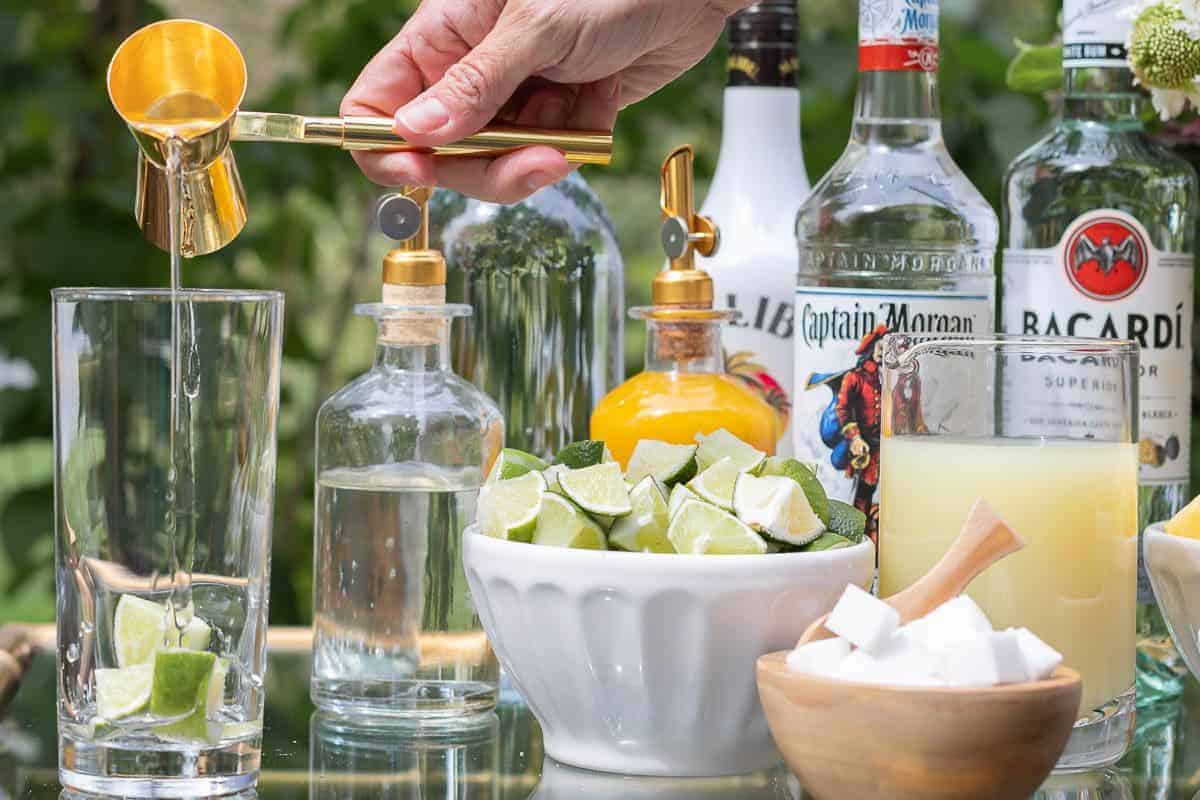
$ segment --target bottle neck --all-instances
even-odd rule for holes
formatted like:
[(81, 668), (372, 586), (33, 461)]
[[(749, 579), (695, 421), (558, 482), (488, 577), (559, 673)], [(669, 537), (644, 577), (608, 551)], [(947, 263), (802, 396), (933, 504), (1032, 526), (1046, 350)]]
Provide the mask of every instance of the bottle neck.
[(673, 372), (697, 374), (724, 374), (724, 361), (721, 338), (722, 321), (669, 321), (646, 319), (647, 331), (645, 354), (645, 370), (655, 372)]
[(879, 71), (860, 71), (851, 136), (852, 140), (864, 144), (886, 141), (890, 145), (912, 145), (941, 139), (941, 124), (936, 71)]
[[(417, 323), (381, 319), (374, 364), (378, 368), (420, 373), (440, 373), (450, 371), (450, 326), (448, 320), (439, 319), (435, 320), (422, 320)], [(412, 329), (414, 324), (422, 326), (418, 329)]]
[(1063, 118), (1066, 123), (1093, 123), (1124, 130), (1142, 130), (1144, 126), (1141, 116), (1145, 97), (1135, 84), (1132, 71), (1117, 67), (1087, 67), (1082, 68), (1066, 68), (1065, 73), (1065, 92)]
[(761, 177), (751, 165), (758, 164), (770, 165), (770, 175), (800, 175), (804, 170), (800, 125), (801, 101), (799, 89), (782, 87), (768, 88), (744, 86), (729, 86), (724, 94), (721, 146), (713, 186), (719, 185), (729, 178), (720, 173), (732, 168), (741, 176), (754, 181)]

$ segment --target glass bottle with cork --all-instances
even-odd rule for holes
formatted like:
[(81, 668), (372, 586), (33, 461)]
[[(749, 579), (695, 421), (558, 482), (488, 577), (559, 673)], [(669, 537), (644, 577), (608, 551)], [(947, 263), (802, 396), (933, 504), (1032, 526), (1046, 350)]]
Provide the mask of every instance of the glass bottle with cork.
[(719, 232), (713, 221), (694, 212), (692, 147), (685, 145), (670, 152), (662, 167), (662, 243), (670, 264), (652, 281), (653, 306), (631, 309), (630, 316), (647, 322), (645, 369), (608, 394), (599, 404), (591, 418), (591, 437), (605, 441), (615, 458), (625, 466), (638, 440), (646, 438), (679, 443), (693, 443), (696, 436), (723, 428), (761, 450), (773, 455), (779, 435), (779, 417), (761, 396), (736, 377), (725, 373), (720, 330), (736, 313), (714, 306), (713, 282), (707, 273), (695, 267), (695, 255), (711, 256), (718, 248)]
[(384, 198), (379, 207), (379, 222), (386, 234), (403, 242), (383, 259), (383, 303), (355, 307), (358, 313), (376, 318), (379, 328), (374, 367), (328, 398), (317, 419), (312, 700), (322, 709), (394, 716), (445, 717), (484, 711), (495, 705), (499, 669), (470, 601), (460, 556), (462, 532), (474, 520), (478, 488), (503, 444), (503, 422), (495, 403), (450, 368), (450, 321), (470, 313), (470, 307), (445, 303), (446, 262), (428, 243), (428, 189), (416, 188)]

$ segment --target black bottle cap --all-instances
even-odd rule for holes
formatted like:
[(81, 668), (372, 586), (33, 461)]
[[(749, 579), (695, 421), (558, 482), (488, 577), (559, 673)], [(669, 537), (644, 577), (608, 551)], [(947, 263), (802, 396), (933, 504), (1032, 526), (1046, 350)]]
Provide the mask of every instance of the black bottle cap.
[(771, 0), (752, 5), (732, 16), (727, 25), (729, 41), (729, 86), (781, 86), (792, 87), (796, 85), (798, 18), (795, 0)]

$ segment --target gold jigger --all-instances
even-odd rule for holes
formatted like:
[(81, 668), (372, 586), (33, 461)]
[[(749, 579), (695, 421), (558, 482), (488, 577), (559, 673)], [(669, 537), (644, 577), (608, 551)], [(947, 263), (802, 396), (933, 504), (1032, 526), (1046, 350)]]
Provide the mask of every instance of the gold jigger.
[(181, 19), (153, 23), (133, 33), (117, 48), (109, 67), (107, 82), (111, 103), (130, 128), (140, 148), (135, 215), (147, 238), (165, 251), (169, 246), (166, 173), (167, 140), (182, 139), (183, 195), (182, 256), (204, 255), (225, 246), (239, 234), (247, 219), (245, 192), (230, 147), (232, 141), (292, 142), (330, 145), (349, 150), (414, 151), (443, 156), (498, 155), (535, 144), (558, 148), (571, 164), (608, 164), (611, 158), (612, 133), (492, 126), (459, 141), (429, 149), (410, 144), (394, 132), (392, 119), (365, 117), (315, 117), (239, 110), (247, 84), (246, 62), (236, 44), (221, 30), (200, 21)]

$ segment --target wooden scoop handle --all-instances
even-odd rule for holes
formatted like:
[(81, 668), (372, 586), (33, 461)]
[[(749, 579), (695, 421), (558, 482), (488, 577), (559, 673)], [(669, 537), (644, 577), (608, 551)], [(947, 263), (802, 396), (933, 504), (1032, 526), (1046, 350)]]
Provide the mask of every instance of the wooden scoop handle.
[[(938, 562), (922, 577), (911, 586), (884, 600), (899, 612), (902, 625), (924, 616), (939, 606), (962, 593), (974, 578), (1002, 558), (1021, 549), (1025, 543), (991, 508), (985, 501), (979, 498), (973, 506), (956, 540)], [(813, 622), (800, 638), (799, 644), (834, 636), (824, 627), (828, 614)]]

